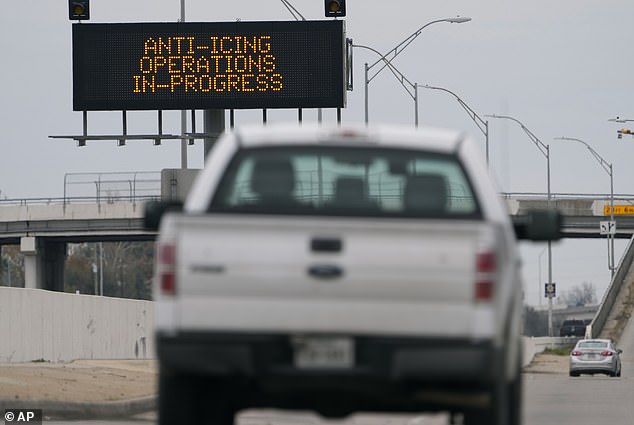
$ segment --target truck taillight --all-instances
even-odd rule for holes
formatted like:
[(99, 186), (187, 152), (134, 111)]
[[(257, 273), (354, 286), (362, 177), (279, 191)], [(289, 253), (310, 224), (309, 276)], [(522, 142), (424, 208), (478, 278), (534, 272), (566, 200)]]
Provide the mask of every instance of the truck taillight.
[(477, 254), (476, 263), (476, 276), (474, 296), (476, 302), (485, 302), (493, 300), (495, 285), (495, 274), (497, 269), (495, 252), (486, 251)]
[(176, 246), (171, 243), (161, 243), (158, 248), (158, 270), (159, 288), (162, 295), (174, 295), (176, 292), (176, 278), (175, 274), (176, 254)]

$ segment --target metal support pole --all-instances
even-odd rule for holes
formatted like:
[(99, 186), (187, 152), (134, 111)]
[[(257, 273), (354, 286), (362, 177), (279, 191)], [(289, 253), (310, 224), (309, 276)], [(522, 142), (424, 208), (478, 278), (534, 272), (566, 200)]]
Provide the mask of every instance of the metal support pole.
[(103, 290), (103, 282), (104, 284), (103, 275), (103, 242), (99, 242), (100, 253), (100, 257), (99, 261), (100, 261), (99, 271), (99, 275), (100, 295), (103, 296), (104, 295)]
[[(551, 190), (550, 167), (550, 156), (549, 145), (545, 146), (547, 165), (547, 194), (548, 204), (549, 210), (551, 207)], [(547, 242), (548, 254), (548, 283), (552, 285), (552, 243), (550, 240)], [(548, 311), (548, 332), (549, 338), (553, 336), (552, 309), (552, 296), (553, 295), (549, 296)]]
[[(568, 137), (558, 137), (557, 140), (565, 140), (578, 142), (586, 146), (586, 147), (599, 163), (604, 170), (610, 176), (610, 210), (611, 208), (610, 218), (611, 222), (614, 222), (614, 200), (613, 177), (613, 168), (612, 164), (607, 162), (600, 154), (587, 143), (581, 139)], [(608, 267), (611, 272), (611, 277), (614, 278), (615, 271), (614, 234), (611, 232), (617, 229), (611, 229), (606, 236), (606, 240), (608, 245)]]
[(86, 137), (87, 135), (88, 130), (87, 111), (85, 110), (83, 111), (82, 112), (83, 130), (83, 136)]
[(186, 137), (187, 129), (187, 111), (182, 109), (181, 114), (181, 168), (186, 170), (188, 161), (187, 152), (187, 147), (189, 142)]
[[(187, 110), (181, 110), (181, 168), (186, 169), (188, 164), (188, 160), (187, 149), (189, 143), (193, 144), (193, 138), (191, 141), (185, 138), (187, 131)], [(180, 22), (185, 22), (185, 0), (180, 0)]]
[(414, 94), (415, 122), (415, 127), (418, 128), (419, 124), (418, 105), (418, 85), (415, 81), (414, 86)]
[(545, 292), (545, 288), (543, 286), (544, 282), (542, 280), (542, 264), (541, 260), (542, 256), (546, 250), (548, 248), (544, 248), (540, 253), (538, 256), (538, 290), (537, 294), (538, 298), (538, 303), (540, 306), (544, 303), (542, 301), (543, 295), (541, 295)]
[(158, 135), (159, 136), (154, 139), (154, 145), (160, 145), (161, 143), (161, 137), (160, 137), (163, 133), (163, 121), (162, 110), (157, 110), (158, 116)]
[(489, 129), (488, 124), (489, 126), (488, 120), (484, 122), (485, 130), (485, 141), (486, 159), (487, 167), (489, 167)]
[[(83, 111), (82, 112), (83, 134), (84, 137), (87, 137), (88, 129), (87, 111), (85, 110)], [(86, 139), (82, 139), (84, 140), (78, 140), (78, 146), (85, 146), (86, 144)]]
[[(610, 197), (611, 213), (610, 217), (612, 222), (614, 222), (614, 200), (613, 177), (613, 166), (610, 162), (609, 166), (610, 182)], [(615, 270), (615, 257), (614, 240), (615, 236), (612, 232), (610, 235), (611, 241), (611, 258), (610, 263), (611, 277), (614, 278)]]
[(118, 146), (123, 146), (126, 144), (126, 140), (125, 136), (127, 135), (127, 116), (126, 111), (122, 111), (122, 133), (123, 137), (118, 140)]
[[(487, 117), (507, 119), (511, 120), (517, 123), (535, 145), (545, 157), (547, 162), (547, 183), (548, 209), (552, 208), (551, 201), (551, 190), (550, 155), (549, 145), (545, 145), (537, 136), (528, 129), (525, 125), (515, 118), (508, 116), (503, 116), (492, 114)], [(552, 285), (552, 245), (551, 241), (547, 241), (548, 257), (548, 283)], [(551, 338), (553, 335), (552, 322), (552, 295), (549, 295), (548, 312), (548, 334)]]
[(204, 152), (205, 158), (214, 145), (216, 141), (225, 130), (225, 114), (224, 110), (204, 110), (204, 131), (206, 135), (204, 141)]
[[(196, 112), (197, 111), (193, 110), (191, 112), (191, 133), (195, 134), (196, 132)], [(195, 140), (193, 137), (188, 140), (188, 144), (190, 145), (194, 145), (195, 144)]]
[(369, 71), (368, 64), (367, 61), (364, 65), (364, 83), (365, 105), (365, 123), (367, 126), (369, 122), (368, 91), (369, 82), (368, 79), (368, 73)]
[(552, 315), (552, 307), (553, 303), (552, 296), (549, 296), (548, 301), (548, 333), (549, 337), (553, 337)]

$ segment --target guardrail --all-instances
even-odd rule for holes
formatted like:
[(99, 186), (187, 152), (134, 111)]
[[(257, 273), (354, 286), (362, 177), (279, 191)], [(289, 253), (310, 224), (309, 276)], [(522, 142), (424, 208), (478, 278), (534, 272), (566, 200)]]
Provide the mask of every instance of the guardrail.
[(525, 336), (522, 338), (523, 342), (523, 366), (527, 366), (533, 359), (536, 354), (541, 353), (548, 348), (563, 348), (572, 346), (581, 338), (575, 337), (529, 337)]

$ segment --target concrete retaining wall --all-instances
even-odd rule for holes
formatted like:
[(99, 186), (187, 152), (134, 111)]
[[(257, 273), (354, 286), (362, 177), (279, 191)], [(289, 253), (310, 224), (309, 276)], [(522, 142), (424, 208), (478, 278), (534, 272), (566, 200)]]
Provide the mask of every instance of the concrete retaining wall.
[[(0, 362), (27, 362), (38, 360), (61, 362), (82, 359), (155, 359), (155, 348), (153, 335), (154, 307), (151, 301), (133, 300), (86, 295), (72, 294), (36, 289), (0, 287)], [(577, 338), (524, 337), (524, 365), (528, 364), (536, 353), (542, 352), (546, 347), (573, 345)]]
[(155, 357), (155, 351), (153, 334), (154, 310), (152, 301), (133, 300), (86, 295), (72, 294), (35, 289), (0, 287), (0, 362), (25, 362), (40, 360), (56, 362), (80, 359), (146, 359)]

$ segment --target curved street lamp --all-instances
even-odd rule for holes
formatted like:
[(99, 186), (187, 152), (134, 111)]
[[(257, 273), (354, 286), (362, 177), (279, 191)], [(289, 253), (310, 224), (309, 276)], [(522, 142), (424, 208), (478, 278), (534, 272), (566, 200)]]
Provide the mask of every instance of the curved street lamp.
[(428, 89), (444, 91), (450, 94), (457, 100), (464, 110), (465, 110), (476, 125), (485, 136), (485, 141), (486, 159), (487, 167), (489, 164), (489, 142), (488, 125), (488, 121), (483, 120), (480, 116), (455, 93), (448, 89), (441, 87), (435, 86), (425, 85), (421, 86)]
[[(613, 167), (612, 163), (608, 163), (600, 154), (587, 143), (581, 139), (566, 137), (560, 137), (554, 139), (556, 140), (561, 140), (578, 142), (586, 146), (586, 147), (610, 177), (610, 208), (611, 212), (610, 219), (614, 223), (614, 200), (613, 177)], [(614, 234), (609, 233), (608, 236), (611, 240), (609, 256), (610, 257), (608, 267), (611, 272), (611, 276), (613, 277), (615, 273), (614, 258)]]
[[(415, 125), (418, 128), (418, 103), (417, 84), (412, 82), (407, 78), (388, 60), (377, 50), (369, 46), (357, 44), (353, 44), (351, 47), (367, 49), (375, 53), (381, 57), (379, 60), (385, 63), (384, 67), (388, 67), (388, 68), (414, 101)], [(367, 63), (365, 63), (365, 83), (364, 87), (365, 101), (365, 123), (367, 126), (369, 119), (368, 92), (369, 84), (368, 73), (369, 69)]]
[[(369, 83), (384, 69), (388, 67), (394, 72), (392, 61), (421, 34), (424, 29), (433, 24), (442, 22), (455, 23), (462, 23), (471, 21), (470, 17), (459, 17), (448, 18), (435, 20), (427, 23), (411, 34), (384, 55), (376, 50), (367, 46), (357, 45), (353, 45), (353, 47), (362, 47), (373, 51), (381, 57), (371, 64), (365, 63), (365, 123), (368, 124), (369, 120), (368, 91)], [(405, 88), (404, 81), (414, 88), (414, 94), (406, 89), (417, 105), (416, 85), (408, 81), (399, 71), (395, 76)], [(370, 71), (379, 64), (383, 65), (370, 76)], [(416, 108), (416, 125), (418, 125), (418, 119), (417, 114), (418, 108)]]
[(548, 201), (550, 204), (551, 196), (550, 171), (550, 160), (549, 145), (545, 144), (521, 122), (515, 118), (510, 116), (490, 114), (484, 116), (488, 117), (502, 119), (508, 119), (513, 121), (517, 123), (527, 135), (535, 145), (545, 157), (547, 161), (547, 195)]
[[(550, 158), (549, 145), (545, 144), (519, 120), (511, 116), (490, 114), (484, 116), (500, 119), (507, 119), (513, 121), (518, 124), (530, 139), (545, 157), (547, 162), (547, 197), (549, 208), (551, 201), (550, 165)], [(548, 257), (548, 283), (552, 285), (552, 245), (551, 240), (547, 241)], [(548, 312), (548, 335), (553, 337), (552, 320), (552, 297), (549, 297)]]

